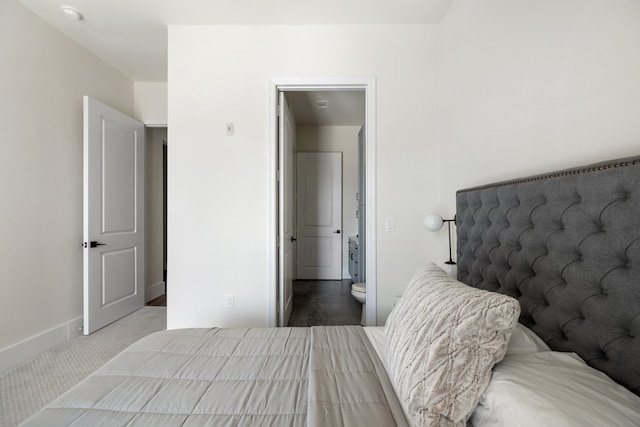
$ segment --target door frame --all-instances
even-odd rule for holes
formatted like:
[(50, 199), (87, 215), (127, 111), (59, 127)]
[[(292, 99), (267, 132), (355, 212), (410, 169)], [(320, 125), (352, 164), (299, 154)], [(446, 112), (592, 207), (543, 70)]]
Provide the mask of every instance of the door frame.
[(283, 77), (281, 78), (271, 78), (269, 82), (269, 134), (268, 141), (269, 173), (272, 178), (267, 181), (269, 198), (268, 231), (268, 269), (269, 273), (268, 288), (268, 325), (275, 328), (278, 324), (277, 302), (278, 272), (277, 264), (278, 258), (277, 235), (278, 213), (277, 187), (278, 147), (278, 122), (277, 107), (279, 91), (357, 90), (365, 90), (365, 105), (366, 165), (366, 192), (367, 196), (366, 213), (366, 279), (367, 286), (365, 322), (367, 326), (375, 326), (377, 322), (377, 286), (376, 263), (377, 250), (376, 219), (376, 82), (375, 77), (311, 78)]

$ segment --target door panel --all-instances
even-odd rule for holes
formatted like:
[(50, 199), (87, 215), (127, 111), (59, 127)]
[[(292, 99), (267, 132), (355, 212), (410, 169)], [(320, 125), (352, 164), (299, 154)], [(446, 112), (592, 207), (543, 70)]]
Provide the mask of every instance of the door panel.
[(102, 234), (112, 233), (134, 232), (136, 221), (135, 185), (136, 181), (136, 135), (131, 133), (129, 128), (120, 123), (111, 121), (107, 118), (103, 117), (101, 121), (104, 134), (101, 140), (101, 148), (103, 155), (101, 167), (102, 171), (102, 185), (104, 193), (102, 206), (103, 216), (103, 225)]
[(298, 191), (306, 194), (304, 214), (305, 218), (304, 225), (320, 227), (325, 226), (331, 227), (333, 223), (332, 189), (331, 181), (333, 164), (329, 161), (311, 161), (307, 160), (304, 165), (305, 169), (301, 172), (304, 174), (304, 187)]
[(129, 248), (124, 250), (105, 252), (102, 255), (102, 270), (104, 273), (101, 282), (102, 306), (104, 307), (118, 302), (133, 295), (137, 292), (138, 285), (135, 274), (136, 266), (136, 257), (135, 248)]
[(144, 306), (144, 285), (145, 281), (144, 260), (144, 125), (108, 106), (88, 97), (84, 97), (84, 231), (83, 281), (84, 293), (84, 335), (89, 334)]
[(340, 280), (342, 275), (342, 153), (297, 153), (297, 232), (298, 236), (297, 255), (297, 279)]
[(279, 118), (279, 189), (278, 193), (279, 213), (279, 275), (279, 326), (287, 326), (293, 305), (293, 273), (295, 252), (293, 248), (295, 208), (294, 199), (294, 169), (295, 119), (290, 110), (284, 93), (280, 91), (279, 98), (280, 111)]
[(332, 263), (332, 245), (333, 236), (307, 236), (303, 237), (304, 243), (304, 250), (305, 258), (304, 263), (307, 268), (324, 268), (331, 267)]

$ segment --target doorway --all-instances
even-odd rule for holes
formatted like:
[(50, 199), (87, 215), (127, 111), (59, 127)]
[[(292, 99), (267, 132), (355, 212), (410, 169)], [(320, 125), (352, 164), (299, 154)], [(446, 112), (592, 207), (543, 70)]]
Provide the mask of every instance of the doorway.
[[(364, 110), (363, 131), (367, 137), (366, 161), (370, 166), (366, 172), (366, 187), (369, 195), (366, 211), (367, 220), (366, 261), (367, 293), (366, 325), (376, 325), (376, 310), (375, 233), (375, 102), (375, 81), (371, 79), (352, 79), (316, 81), (302, 81), (298, 79), (274, 79), (271, 83), (271, 101), (270, 110), (272, 118), (272, 134), (271, 165), (275, 179), (271, 186), (270, 197), (271, 229), (277, 237), (274, 245), (269, 247), (270, 271), (269, 294), (271, 302), (269, 306), (269, 326), (278, 326), (282, 320), (279, 312), (282, 305), (280, 291), (282, 284), (281, 272), (282, 268), (279, 255), (281, 239), (278, 229), (280, 218), (278, 198), (280, 183), (278, 179), (279, 175), (278, 128), (277, 101), (281, 91), (295, 99), (303, 93), (313, 93), (337, 94), (351, 92), (361, 92)], [(355, 191), (353, 196), (355, 208), (349, 208), (349, 215), (354, 215), (354, 222), (349, 229), (344, 232), (344, 245), (343, 278), (349, 278), (348, 265), (348, 234), (358, 234), (356, 218), (357, 202)], [(360, 126), (357, 126), (353, 143), (357, 148), (357, 131)], [(297, 101), (293, 100), (294, 110)]]
[(166, 306), (167, 285), (166, 278), (167, 261), (166, 257), (167, 251), (166, 229), (167, 225), (166, 209), (167, 199), (167, 140), (168, 128), (164, 126), (150, 127), (146, 126), (146, 174), (145, 178), (146, 196), (146, 224), (147, 228), (146, 239), (147, 255), (146, 260), (147, 280), (145, 292), (145, 301), (147, 305)]

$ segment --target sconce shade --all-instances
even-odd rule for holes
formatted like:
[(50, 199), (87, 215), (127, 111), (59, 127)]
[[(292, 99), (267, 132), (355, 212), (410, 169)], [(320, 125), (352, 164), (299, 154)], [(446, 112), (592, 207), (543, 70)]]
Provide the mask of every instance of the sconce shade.
[(443, 217), (439, 215), (435, 214), (430, 214), (426, 216), (425, 216), (424, 220), (423, 220), (425, 228), (430, 231), (436, 231), (441, 229), (444, 223)]

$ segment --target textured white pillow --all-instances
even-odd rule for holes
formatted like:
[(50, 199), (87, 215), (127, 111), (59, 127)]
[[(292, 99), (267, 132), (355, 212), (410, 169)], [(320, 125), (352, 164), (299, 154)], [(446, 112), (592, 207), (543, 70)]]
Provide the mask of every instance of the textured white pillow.
[(603, 373), (590, 367), (575, 354), (548, 351), (519, 355), (507, 356), (494, 367), (493, 375), (472, 418), (473, 426), (494, 426), (517, 425), (523, 427), (555, 426), (570, 427), (599, 427), (603, 426), (636, 427), (640, 425), (640, 397), (615, 382)]
[(511, 332), (518, 320), (520, 308), (516, 300), (505, 295), (476, 289), (456, 281), (433, 263), (418, 269), (400, 300), (394, 308), (385, 325), (385, 357), (391, 378), (402, 402), (414, 426), (464, 426), (474, 409), (489, 381), (492, 367), (503, 358)]
[(507, 346), (506, 355), (513, 355), (528, 354), (543, 351), (550, 351), (550, 349), (546, 343), (536, 334), (533, 331), (519, 323), (518, 323), (513, 331)]

